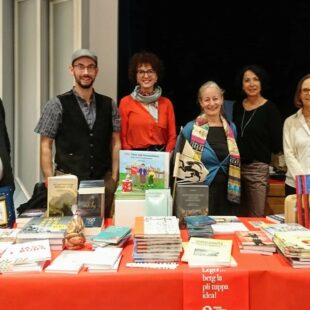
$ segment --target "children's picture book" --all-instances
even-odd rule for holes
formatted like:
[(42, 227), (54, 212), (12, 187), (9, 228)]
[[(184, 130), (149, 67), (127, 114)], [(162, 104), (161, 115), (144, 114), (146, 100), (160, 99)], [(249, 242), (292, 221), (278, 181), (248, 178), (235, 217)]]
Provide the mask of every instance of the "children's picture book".
[(104, 211), (105, 191), (104, 180), (81, 180), (79, 185), (78, 194), (78, 201), (76, 213), (82, 217), (104, 217)]
[(64, 175), (48, 177), (47, 201), (47, 216), (68, 216), (73, 215), (72, 208), (73, 204), (75, 207), (77, 204), (77, 198), (78, 180), (77, 176), (69, 174)]
[[(158, 189), (169, 188), (169, 152), (138, 151), (130, 150), (120, 150), (120, 166), (119, 181), (122, 187), (122, 192), (135, 191), (143, 191), (147, 189)], [(132, 185), (127, 184), (128, 182)]]

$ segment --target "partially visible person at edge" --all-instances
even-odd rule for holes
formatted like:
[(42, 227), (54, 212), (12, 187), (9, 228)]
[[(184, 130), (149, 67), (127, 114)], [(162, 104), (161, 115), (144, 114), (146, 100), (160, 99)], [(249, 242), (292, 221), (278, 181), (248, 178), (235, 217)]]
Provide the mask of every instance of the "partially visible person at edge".
[(170, 100), (162, 95), (162, 90), (158, 83), (162, 77), (163, 67), (162, 63), (158, 56), (149, 52), (143, 51), (133, 55), (130, 61), (128, 73), (130, 81), (136, 85), (131, 94), (126, 96), (121, 99), (119, 107), (121, 118), (121, 135), (122, 149), (127, 150), (165, 151), (171, 154), (174, 149), (176, 141), (176, 132), (174, 108)]
[(15, 211), (13, 195), (14, 195), (15, 187), (14, 178), (11, 163), (11, 146), (7, 130), (5, 118), (5, 111), (2, 100), (0, 98), (0, 187), (1, 195), (5, 196), (6, 204), (6, 214), (2, 214), (1, 220), (3, 225), (12, 228), (14, 224), (16, 216), (15, 215)]
[(295, 177), (297, 175), (306, 175), (310, 174), (310, 74), (307, 74), (300, 79), (297, 85), (294, 99), (294, 103), (298, 110), (296, 113), (285, 119), (283, 130), (283, 144), (285, 160), (287, 166), (287, 170), (285, 184), (285, 193), (286, 195), (296, 194)]
[(233, 120), (237, 127), (238, 136), (237, 141), (241, 158), (241, 189), (242, 187), (240, 209), (238, 215), (242, 216), (263, 217), (267, 199), (267, 194), (269, 183), (269, 166), (271, 162), (272, 153), (276, 154), (282, 151), (282, 123), (281, 116), (275, 105), (264, 96), (267, 89), (267, 75), (264, 69), (254, 65), (243, 67), (237, 78), (237, 88), (242, 92), (240, 100), (234, 103)]
[[(198, 92), (198, 101), (201, 108), (202, 112), (195, 120), (186, 124), (182, 131), (183, 135), (190, 143), (195, 152), (195, 157), (202, 162), (209, 172), (204, 182), (209, 188), (209, 215), (236, 215), (238, 206), (240, 199), (240, 158), (238, 148), (235, 139), (236, 129), (234, 124), (228, 122), (224, 115), (223, 103), (224, 103), (223, 91), (214, 81), (208, 81), (201, 86)], [(181, 139), (177, 139), (177, 150)]]
[(14, 193), (15, 187), (14, 178), (12, 170), (11, 161), (11, 146), (7, 130), (5, 118), (5, 112), (2, 100), (0, 98), (0, 187), (9, 186), (12, 188), (12, 194)]
[[(75, 86), (69, 91), (50, 99), (45, 106), (41, 117), (35, 129), (41, 136), (40, 148), (41, 162), (41, 168), (45, 179), (50, 176), (68, 173), (76, 175), (79, 180), (92, 179), (105, 179), (105, 217), (113, 217), (114, 209), (113, 199), (118, 179), (119, 151), (121, 146), (120, 137), (120, 118), (116, 103), (110, 98), (94, 91), (93, 84), (99, 71), (97, 57), (94, 52), (87, 49), (79, 49), (73, 53), (69, 70), (75, 80)], [(55, 160), (55, 171), (52, 162), (52, 148), (54, 140), (56, 149)]]

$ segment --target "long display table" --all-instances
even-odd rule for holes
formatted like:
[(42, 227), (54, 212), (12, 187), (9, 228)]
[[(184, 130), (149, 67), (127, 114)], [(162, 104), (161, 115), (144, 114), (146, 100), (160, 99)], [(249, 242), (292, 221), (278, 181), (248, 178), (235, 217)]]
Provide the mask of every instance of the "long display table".
[[(126, 263), (131, 261), (133, 246), (131, 242), (125, 247), (120, 267), (117, 273), (90, 273), (82, 270), (78, 275), (38, 273), (26, 274), (0, 275), (0, 303), (3, 309), (103, 309), (144, 309), (165, 309), (169, 310), (194, 309), (204, 310), (215, 309), (239, 310), (246, 309), (256, 310), (261, 309), (309, 309), (308, 297), (310, 293), (310, 269), (294, 269), (278, 254), (267, 256), (252, 254), (240, 254), (235, 239), (232, 253), (239, 266), (222, 270), (215, 269), (189, 268), (186, 263), (181, 263), (176, 270), (161, 270), (134, 268), (126, 268)], [(216, 301), (221, 308), (215, 308)], [(221, 301), (225, 301), (225, 306), (221, 305)], [(220, 238), (229, 238), (227, 235)], [(59, 253), (54, 252), (54, 257)], [(223, 286), (218, 285), (222, 281)], [(236, 306), (240, 302), (240, 307)]]

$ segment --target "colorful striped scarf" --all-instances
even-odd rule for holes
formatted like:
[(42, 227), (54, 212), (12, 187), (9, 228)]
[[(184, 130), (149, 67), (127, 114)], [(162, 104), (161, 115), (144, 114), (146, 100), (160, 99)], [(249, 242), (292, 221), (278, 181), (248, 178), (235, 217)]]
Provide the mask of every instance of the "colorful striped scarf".
[[(225, 118), (221, 116), (221, 119), (225, 133), (226, 133), (228, 150), (229, 150), (230, 159), (228, 173), (228, 186), (227, 199), (232, 202), (240, 203), (241, 182), (240, 179), (240, 156), (233, 132), (231, 128)], [(204, 146), (207, 139), (209, 128), (208, 122), (206, 116), (202, 113), (196, 118), (195, 123), (193, 127), (190, 143), (195, 152), (194, 160), (201, 160), (201, 158)]]

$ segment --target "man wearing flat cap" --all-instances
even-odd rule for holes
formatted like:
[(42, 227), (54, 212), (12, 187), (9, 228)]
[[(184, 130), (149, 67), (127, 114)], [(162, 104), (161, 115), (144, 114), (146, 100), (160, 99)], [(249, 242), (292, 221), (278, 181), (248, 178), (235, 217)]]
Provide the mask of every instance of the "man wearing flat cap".
[[(93, 85), (98, 73), (98, 61), (95, 53), (87, 49), (78, 49), (72, 54), (70, 71), (75, 80), (75, 86), (69, 91), (50, 99), (45, 106), (40, 119), (34, 131), (41, 135), (40, 150), (41, 169), (45, 179), (50, 176), (70, 173), (76, 175), (80, 181), (90, 179), (105, 179), (105, 217), (113, 217), (113, 199), (118, 177), (118, 171), (119, 151), (121, 147), (120, 136), (120, 119), (117, 105), (111, 98), (95, 92)], [(52, 153), (53, 143), (55, 141), (55, 167), (53, 167)]]

